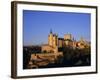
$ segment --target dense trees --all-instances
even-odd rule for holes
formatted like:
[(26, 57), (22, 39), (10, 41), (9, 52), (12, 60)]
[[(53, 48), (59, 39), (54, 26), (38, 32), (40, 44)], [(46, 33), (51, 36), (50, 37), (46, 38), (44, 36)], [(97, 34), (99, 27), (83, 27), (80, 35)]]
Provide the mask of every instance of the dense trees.
[(27, 69), (28, 67), (28, 66), (30, 59), (32, 53), (40, 53), (41, 51), (41, 47), (39, 46), (26, 46), (28, 47), (23, 47), (23, 69)]
[(63, 56), (64, 54), (63, 60), (63, 64), (67, 66), (79, 66), (84, 65), (82, 66), (89, 65), (90, 65), (91, 62), (90, 55), (91, 57), (90, 52), (90, 47), (85, 48), (81, 49), (77, 48), (74, 49), (70, 47), (63, 47), (58, 49), (60, 50), (58, 51), (63, 51)]
[(23, 69), (27, 69), (30, 59), (31, 55), (31, 51), (26, 48), (23, 48)]

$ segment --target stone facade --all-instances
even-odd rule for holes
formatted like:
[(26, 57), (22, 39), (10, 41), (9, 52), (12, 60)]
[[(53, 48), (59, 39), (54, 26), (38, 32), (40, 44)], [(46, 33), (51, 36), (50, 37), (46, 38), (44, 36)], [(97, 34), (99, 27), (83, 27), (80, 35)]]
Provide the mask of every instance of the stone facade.
[(47, 44), (43, 45), (42, 46), (42, 52), (46, 52), (44, 53), (48, 52), (46, 53), (51, 53), (55, 51), (52, 49), (55, 49), (51, 46)]
[(72, 36), (71, 34), (66, 34), (65, 33), (64, 38), (58, 38), (58, 35), (57, 34), (53, 34), (52, 30), (51, 30), (49, 35), (48, 36), (48, 44), (42, 45), (42, 52), (45, 52), (43, 51), (50, 53), (48, 52), (53, 52), (57, 51), (57, 48), (67, 46), (74, 48), (81, 48), (79, 49), (85, 48), (86, 44), (87, 45), (85, 41), (81, 38), (80, 41), (75, 41)]

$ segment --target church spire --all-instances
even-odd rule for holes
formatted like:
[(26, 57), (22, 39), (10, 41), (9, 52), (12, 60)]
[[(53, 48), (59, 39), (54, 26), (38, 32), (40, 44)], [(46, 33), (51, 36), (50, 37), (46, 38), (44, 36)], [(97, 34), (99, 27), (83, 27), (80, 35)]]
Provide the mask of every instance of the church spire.
[(52, 29), (50, 29), (50, 33), (52, 34)]

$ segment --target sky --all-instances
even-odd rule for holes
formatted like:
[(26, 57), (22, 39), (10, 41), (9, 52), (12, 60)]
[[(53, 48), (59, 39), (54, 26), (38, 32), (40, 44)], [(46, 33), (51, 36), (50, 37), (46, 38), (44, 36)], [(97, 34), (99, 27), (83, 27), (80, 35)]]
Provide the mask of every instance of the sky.
[(85, 40), (90, 41), (91, 35), (90, 36), (91, 31), (90, 33), (91, 27), (90, 29), (91, 25), (90, 24), (91, 20), (90, 22), (91, 18), (91, 15), (88, 13), (80, 13), (76, 12), (78, 13), (72, 12), (57, 12), (45, 11), (41, 11), (27, 10), (23, 10), (23, 45), (36, 45), (47, 44), (48, 42), (48, 35), (49, 35), (51, 28), (52, 30), (52, 32), (58, 34), (58, 38), (59, 37), (63, 38), (64, 36), (64, 34), (72, 34), (72, 36), (78, 41), (82, 36)]

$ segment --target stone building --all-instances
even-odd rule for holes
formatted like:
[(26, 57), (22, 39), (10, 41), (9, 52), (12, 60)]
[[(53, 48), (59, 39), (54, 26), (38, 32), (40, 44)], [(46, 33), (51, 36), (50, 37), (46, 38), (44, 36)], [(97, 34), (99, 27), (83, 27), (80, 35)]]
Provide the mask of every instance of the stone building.
[(64, 45), (64, 38), (58, 38), (58, 47), (63, 47)]
[(47, 52), (48, 53), (53, 52), (56, 53), (54, 52), (58, 50), (56, 50), (58, 46), (58, 38), (57, 34), (53, 34), (51, 29), (49, 36), (48, 34), (48, 44), (46, 44), (42, 45), (42, 52)]
[(42, 52), (53, 52), (58, 51), (56, 50), (60, 47), (67, 46), (72, 46), (73, 44), (72, 39), (72, 35), (70, 34), (66, 34), (65, 33), (64, 38), (59, 38), (57, 34), (53, 34), (52, 30), (50, 30), (50, 34), (48, 36), (48, 44), (42, 45)]
[(72, 47), (73, 49), (77, 48), (81, 49), (86, 48), (84, 47), (88, 45), (84, 39), (82, 37), (79, 41), (75, 41), (71, 34), (66, 34), (65, 33), (64, 38), (59, 38), (58, 35), (53, 33), (51, 29), (50, 31), (50, 34), (48, 36), (48, 44), (42, 45), (42, 52), (45, 52), (43, 51), (48, 52), (53, 52), (57, 51), (57, 48), (64, 47), (69, 46), (67, 47)]
[(48, 45), (49, 45), (55, 48), (58, 44), (58, 35), (57, 34), (53, 34), (51, 29), (49, 36), (48, 34)]
[(49, 53), (53, 53), (54, 51), (54, 49), (51, 45), (45, 44), (43, 45), (42, 46), (42, 52)]

